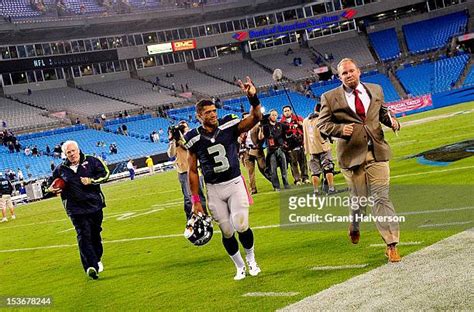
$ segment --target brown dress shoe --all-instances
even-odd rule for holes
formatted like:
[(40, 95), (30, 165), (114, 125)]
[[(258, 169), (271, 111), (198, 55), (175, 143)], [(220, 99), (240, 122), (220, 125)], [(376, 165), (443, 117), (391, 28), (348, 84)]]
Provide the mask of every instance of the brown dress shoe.
[(350, 224), (349, 229), (349, 235), (352, 243), (357, 245), (360, 239), (360, 231), (358, 230), (354, 230), (353, 225), (354, 224)]
[(401, 257), (396, 246), (390, 246), (392, 247), (388, 247), (386, 253), (388, 252), (388, 261), (391, 262), (399, 262), (401, 261)]

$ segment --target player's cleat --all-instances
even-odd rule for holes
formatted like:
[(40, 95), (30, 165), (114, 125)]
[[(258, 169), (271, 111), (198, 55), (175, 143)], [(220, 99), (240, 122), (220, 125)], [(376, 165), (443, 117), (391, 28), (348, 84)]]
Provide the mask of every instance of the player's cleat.
[(12, 220), (16, 219), (16, 215), (12, 215), (11, 218)]
[(246, 268), (244, 267), (240, 268), (238, 268), (235, 277), (234, 275), (234, 280), (241, 280), (245, 278), (246, 276)]
[(7, 222), (8, 222), (8, 219), (5, 217), (1, 219), (0, 223)]
[(275, 193), (276, 192), (280, 192), (280, 188), (274, 188)]
[(93, 267), (89, 267), (87, 270), (86, 274), (91, 278), (95, 280), (99, 278), (98, 274), (95, 268)]
[(399, 262), (401, 261), (401, 257), (396, 246), (390, 246), (392, 247), (388, 247), (386, 254), (388, 254), (388, 261), (391, 262)]
[(358, 244), (358, 243), (360, 239), (360, 231), (355, 229), (354, 230), (353, 224), (350, 224), (349, 229), (349, 236), (353, 244)]
[(312, 182), (308, 179), (306, 179), (302, 182), (305, 184), (312, 184)]
[(295, 182), (296, 185), (299, 186), (303, 184), (301, 181), (299, 181)]
[(252, 276), (257, 276), (261, 271), (261, 270), (256, 262), (255, 261), (253, 262), (249, 262), (247, 263), (248, 267), (249, 274)]
[(100, 273), (104, 271), (104, 267), (102, 262), (100, 260), (98, 263), (98, 273)]

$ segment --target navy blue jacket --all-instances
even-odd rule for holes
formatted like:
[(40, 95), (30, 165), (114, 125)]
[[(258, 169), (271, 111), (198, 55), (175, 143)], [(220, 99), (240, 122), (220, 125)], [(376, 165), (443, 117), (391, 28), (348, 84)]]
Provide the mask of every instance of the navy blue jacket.
[(9, 180), (6, 178), (2, 176), (1, 178), (0, 176), (0, 197), (3, 195), (11, 195), (13, 191), (13, 187)]
[[(88, 214), (98, 211), (105, 207), (105, 198), (100, 188), (100, 184), (108, 180), (110, 174), (106, 165), (99, 159), (89, 155), (85, 155), (81, 153), (77, 173), (70, 168), (71, 163), (67, 160), (57, 166), (53, 172), (53, 179), (60, 177), (65, 181), (65, 187), (61, 193), (61, 198), (65, 209), (68, 215)], [(82, 177), (91, 178), (92, 185), (83, 185), (80, 179)]]

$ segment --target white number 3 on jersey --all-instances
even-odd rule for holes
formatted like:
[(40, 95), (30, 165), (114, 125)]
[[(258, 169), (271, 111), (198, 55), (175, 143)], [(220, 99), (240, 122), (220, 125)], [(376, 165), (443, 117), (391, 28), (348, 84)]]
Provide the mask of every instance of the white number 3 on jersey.
[(208, 148), (208, 152), (210, 156), (211, 155), (217, 153), (217, 154), (214, 158), (215, 165), (214, 170), (215, 173), (219, 173), (224, 172), (229, 169), (230, 165), (228, 160), (226, 156), (226, 152), (225, 148), (222, 144), (218, 144), (212, 146)]

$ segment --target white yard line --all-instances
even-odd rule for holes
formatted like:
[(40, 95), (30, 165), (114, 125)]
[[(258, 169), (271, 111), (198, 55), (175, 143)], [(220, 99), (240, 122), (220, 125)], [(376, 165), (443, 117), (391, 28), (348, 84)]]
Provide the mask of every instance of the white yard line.
[[(423, 243), (423, 241), (410, 241), (406, 242), (400, 242), (396, 245), (399, 246), (408, 246), (419, 245)], [(371, 244), (367, 247), (386, 247), (387, 245), (382, 243), (380, 244)]]
[(336, 270), (353, 269), (360, 268), (364, 268), (368, 266), (368, 264), (355, 264), (351, 265), (347, 265), (331, 266), (318, 266), (310, 268), (310, 270), (315, 271), (323, 271)]
[(421, 228), (438, 227), (442, 227), (456, 225), (464, 225), (472, 223), (471, 221), (466, 221), (464, 222), (452, 222), (448, 223), (434, 224), (424, 224), (417, 227)]
[(250, 293), (243, 294), (242, 297), (286, 297), (295, 296), (299, 294), (299, 292), (248, 292)]

